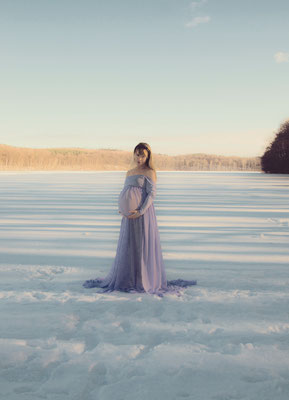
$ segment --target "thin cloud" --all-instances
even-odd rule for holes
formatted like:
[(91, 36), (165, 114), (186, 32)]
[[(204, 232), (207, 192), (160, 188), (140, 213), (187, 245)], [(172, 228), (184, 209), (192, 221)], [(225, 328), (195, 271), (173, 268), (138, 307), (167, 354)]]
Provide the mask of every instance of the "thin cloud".
[(194, 27), (198, 25), (203, 23), (207, 23), (211, 20), (210, 16), (205, 16), (203, 17), (195, 17), (189, 22), (184, 25), (187, 27)]
[(197, 8), (198, 7), (200, 7), (208, 1), (206, 0), (202, 0), (198, 1), (195, 1), (191, 2), (190, 6), (193, 10)]
[[(194, 27), (198, 26), (200, 24), (207, 23), (211, 20), (210, 16), (194, 16), (191, 21), (187, 22), (185, 25), (187, 28)], [(202, 7), (206, 2), (207, 4), (207, 0), (197, 0), (199, 1), (194, 1), (190, 3), (190, 7), (194, 14), (196, 9)]]
[(278, 52), (274, 54), (274, 58), (277, 64), (278, 63), (289, 62), (289, 53), (282, 52)]

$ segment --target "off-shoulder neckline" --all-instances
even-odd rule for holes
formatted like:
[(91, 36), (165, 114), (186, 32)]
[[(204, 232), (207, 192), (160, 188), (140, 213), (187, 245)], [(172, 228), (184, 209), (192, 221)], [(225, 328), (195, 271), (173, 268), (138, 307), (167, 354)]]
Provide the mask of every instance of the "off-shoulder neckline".
[(146, 175), (142, 174), (135, 174), (133, 175), (129, 175), (125, 178), (136, 176), (144, 176), (145, 177), (154, 183), (157, 183), (151, 179), (151, 178)]

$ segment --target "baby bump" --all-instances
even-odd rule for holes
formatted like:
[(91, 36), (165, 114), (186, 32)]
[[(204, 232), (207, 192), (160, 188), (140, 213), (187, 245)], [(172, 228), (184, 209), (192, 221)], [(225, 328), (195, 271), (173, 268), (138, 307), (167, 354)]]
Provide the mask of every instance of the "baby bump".
[(137, 209), (140, 206), (142, 202), (142, 190), (140, 187), (132, 186), (127, 186), (129, 187), (124, 188), (120, 194), (119, 197), (118, 202), (119, 210), (122, 214), (126, 216), (130, 215), (130, 211)]

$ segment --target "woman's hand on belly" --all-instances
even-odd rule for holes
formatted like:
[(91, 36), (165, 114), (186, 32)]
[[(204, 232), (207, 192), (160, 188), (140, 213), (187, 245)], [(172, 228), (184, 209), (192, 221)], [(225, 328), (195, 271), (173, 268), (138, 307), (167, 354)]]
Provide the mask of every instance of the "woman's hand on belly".
[(139, 218), (141, 215), (138, 210), (131, 210), (133, 211), (128, 211), (132, 214), (128, 216), (126, 217), (130, 219), (135, 218)]
[(129, 212), (132, 213), (132, 214), (128, 216), (124, 214), (120, 211), (118, 211), (120, 215), (121, 214), (124, 217), (132, 219), (133, 218), (137, 218), (141, 216), (141, 214), (139, 214), (138, 210), (134, 210)]

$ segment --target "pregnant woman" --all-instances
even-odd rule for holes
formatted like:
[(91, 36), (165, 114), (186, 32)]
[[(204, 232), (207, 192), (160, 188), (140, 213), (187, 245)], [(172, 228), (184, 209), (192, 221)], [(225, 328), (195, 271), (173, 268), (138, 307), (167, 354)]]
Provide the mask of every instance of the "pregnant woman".
[(162, 297), (164, 292), (173, 292), (180, 294), (178, 288), (197, 284), (195, 280), (188, 281), (180, 279), (171, 281), (167, 281), (164, 265), (156, 216), (153, 202), (156, 195), (156, 173), (153, 165), (151, 147), (145, 143), (139, 143), (134, 150), (134, 160), (136, 167), (128, 171), (125, 180), (124, 186), (119, 196), (119, 212), (122, 216), (121, 226), (120, 231), (116, 254), (111, 270), (105, 278), (98, 278), (85, 281), (83, 286), (87, 288), (97, 287), (104, 288), (103, 292), (106, 292), (115, 290), (129, 292), (145, 292), (151, 294), (156, 294)]

